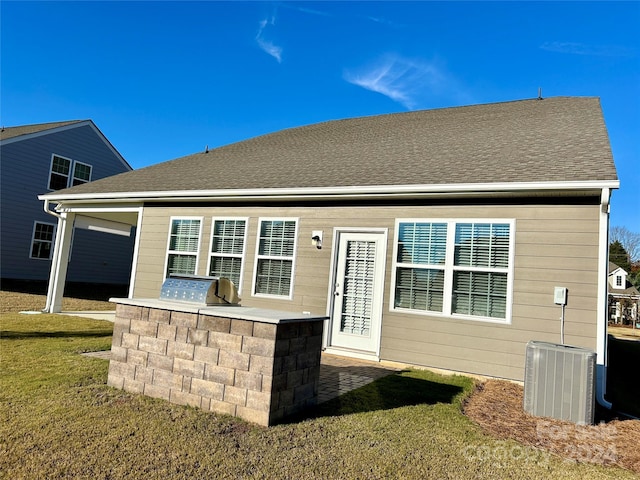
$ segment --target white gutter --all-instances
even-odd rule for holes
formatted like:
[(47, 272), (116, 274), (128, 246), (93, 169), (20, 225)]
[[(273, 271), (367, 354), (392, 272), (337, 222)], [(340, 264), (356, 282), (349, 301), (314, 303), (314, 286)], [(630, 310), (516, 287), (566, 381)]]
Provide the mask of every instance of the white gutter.
[(608, 409), (612, 409), (612, 404), (605, 399), (606, 392), (607, 348), (608, 309), (607, 300), (608, 291), (607, 290), (609, 241), (609, 218), (611, 191), (607, 188), (603, 188), (601, 195), (601, 202), (599, 215), (599, 256), (598, 279), (597, 314), (596, 351), (596, 398), (599, 404)]
[(266, 200), (306, 199), (314, 200), (327, 199), (350, 199), (362, 197), (385, 198), (393, 197), (406, 198), (429, 195), (451, 194), (458, 195), (471, 195), (479, 193), (510, 192), (522, 192), (526, 191), (541, 192), (556, 190), (598, 190), (619, 188), (619, 180), (602, 181), (554, 182), (487, 183), (473, 184), (407, 185), (321, 187), (289, 188), (265, 188), (243, 189), (155, 191), (133, 192), (106, 192), (73, 194), (60, 194), (52, 193), (39, 196), (40, 200), (98, 202), (106, 200), (113, 202), (129, 201), (133, 199), (142, 200), (253, 200), (257, 199)]
[(44, 200), (44, 206), (43, 204), (44, 211), (48, 214), (60, 219), (62, 218), (61, 215), (49, 209), (49, 202), (50, 202), (48, 198), (44, 198), (44, 196), (42, 196), (38, 198)]

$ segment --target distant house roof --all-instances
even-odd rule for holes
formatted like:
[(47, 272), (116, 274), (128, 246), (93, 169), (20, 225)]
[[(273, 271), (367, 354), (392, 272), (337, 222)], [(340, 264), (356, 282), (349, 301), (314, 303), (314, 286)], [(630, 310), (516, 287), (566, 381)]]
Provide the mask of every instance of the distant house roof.
[(24, 135), (41, 132), (65, 126), (83, 122), (83, 120), (71, 120), (73, 121), (68, 121), (44, 123), (10, 127), (2, 127), (0, 130), (0, 140), (4, 140)]
[(636, 287), (632, 285), (624, 289), (617, 289), (608, 284), (608, 293), (614, 296), (640, 296), (640, 291)]
[(0, 128), (0, 144), (4, 145), (16, 142), (22, 142), (38, 136), (56, 133), (71, 128), (76, 128), (88, 126), (101, 138), (108, 147), (124, 166), (129, 171), (133, 169), (118, 151), (104, 135), (91, 119), (85, 120), (76, 120), (53, 122)]
[(608, 269), (609, 275), (611, 275), (617, 270), (622, 268), (613, 262), (609, 261), (608, 265)]
[(485, 184), (539, 183), (592, 182), (617, 188), (618, 182), (599, 99), (592, 97), (557, 97), (551, 98), (418, 111), (332, 121), (283, 130), (75, 187), (45, 195), (49, 199), (114, 198), (132, 197), (211, 196), (233, 191), (246, 196), (258, 191), (323, 191), (384, 188), (392, 191), (430, 188), (443, 191), (463, 186)]

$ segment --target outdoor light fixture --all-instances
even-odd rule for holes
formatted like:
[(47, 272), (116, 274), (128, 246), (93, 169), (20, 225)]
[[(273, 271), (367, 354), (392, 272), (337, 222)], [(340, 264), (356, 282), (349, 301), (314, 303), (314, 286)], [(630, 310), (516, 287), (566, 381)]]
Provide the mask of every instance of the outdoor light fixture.
[(322, 247), (322, 241), (323, 231), (312, 231), (312, 236), (311, 241), (312, 239), (312, 245), (316, 247), (317, 249), (321, 249)]

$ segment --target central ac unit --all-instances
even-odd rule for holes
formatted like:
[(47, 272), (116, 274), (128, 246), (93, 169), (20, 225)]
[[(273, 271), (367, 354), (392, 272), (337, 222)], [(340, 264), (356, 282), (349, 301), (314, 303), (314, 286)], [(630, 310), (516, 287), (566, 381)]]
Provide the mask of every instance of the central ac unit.
[(526, 353), (524, 397), (524, 410), (533, 415), (572, 421), (581, 424), (594, 424), (596, 355), (594, 351), (584, 348), (537, 341), (531, 341), (527, 344)]

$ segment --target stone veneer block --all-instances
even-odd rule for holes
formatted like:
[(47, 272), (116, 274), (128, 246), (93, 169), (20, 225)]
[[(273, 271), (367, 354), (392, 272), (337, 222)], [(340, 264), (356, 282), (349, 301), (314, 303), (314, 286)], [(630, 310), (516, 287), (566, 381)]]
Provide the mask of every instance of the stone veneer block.
[(198, 319), (198, 315), (195, 313), (190, 313), (178, 311), (171, 311), (170, 323), (174, 325), (193, 328), (197, 328)]
[(148, 316), (148, 321), (152, 323), (165, 324), (170, 324), (171, 313), (169, 310), (151, 309), (150, 308)]
[(198, 345), (194, 346), (194, 353), (193, 360), (197, 361), (212, 365), (217, 365), (219, 353), (219, 349)]
[(194, 360), (194, 355), (195, 345), (188, 343), (179, 342), (173, 341), (169, 341), (167, 347), (167, 355), (171, 357), (184, 359), (189, 360)]
[(141, 320), (131, 320), (130, 333), (139, 335), (144, 336), (156, 337), (158, 329), (158, 324), (154, 322), (147, 321)]
[(249, 371), (262, 374), (264, 376), (272, 376), (274, 369), (274, 358), (269, 356), (250, 355)]
[(121, 304), (116, 304), (116, 317), (124, 319), (141, 319), (141, 314), (142, 308), (138, 306), (127, 305)]
[(251, 337), (253, 334), (253, 330), (254, 322), (245, 320), (231, 319), (231, 326), (230, 333), (232, 334), (246, 336)]
[(230, 331), (231, 319), (212, 316), (206, 315), (200, 315), (198, 319), (198, 323), (197, 328), (214, 332), (229, 333)]
[(234, 386), (246, 389), (246, 390), (251, 391), (260, 392), (262, 389), (262, 381), (263, 375), (258, 373), (243, 371), (236, 371)]
[(116, 316), (108, 381), (109, 386), (223, 414), (233, 415), (258, 424), (268, 426), (317, 402), (323, 321), (327, 317), (312, 317), (268, 310), (225, 306), (206, 307), (144, 299), (116, 299)]
[(210, 381), (222, 384), (223, 385), (233, 385), (235, 380), (235, 376), (236, 370), (232, 368), (226, 368), (211, 364), (205, 364), (205, 368), (204, 379)]
[(209, 333), (207, 330), (193, 329), (189, 329), (187, 339), (187, 343), (195, 345), (207, 345)]
[(175, 341), (177, 332), (177, 326), (173, 325), (165, 324), (159, 324), (158, 326), (157, 337), (166, 340)]

